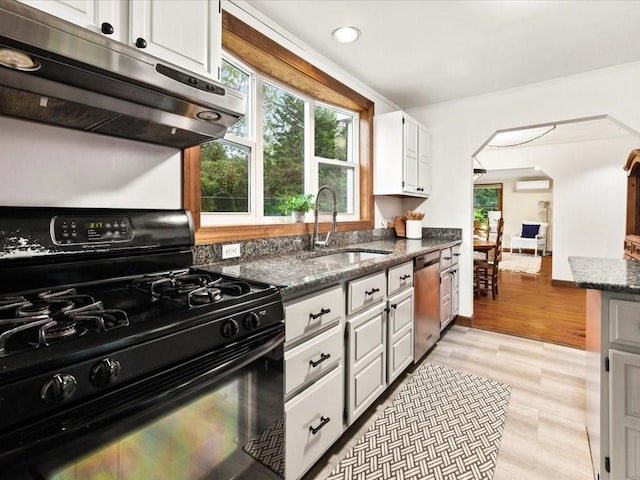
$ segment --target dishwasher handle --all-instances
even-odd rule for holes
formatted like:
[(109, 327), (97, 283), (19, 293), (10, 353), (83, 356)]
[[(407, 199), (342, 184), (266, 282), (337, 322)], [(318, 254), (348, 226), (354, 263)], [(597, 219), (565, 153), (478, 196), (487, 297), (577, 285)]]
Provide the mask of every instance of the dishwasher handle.
[(439, 252), (431, 252), (433, 253), (416, 256), (414, 260), (414, 272), (440, 262), (440, 256)]

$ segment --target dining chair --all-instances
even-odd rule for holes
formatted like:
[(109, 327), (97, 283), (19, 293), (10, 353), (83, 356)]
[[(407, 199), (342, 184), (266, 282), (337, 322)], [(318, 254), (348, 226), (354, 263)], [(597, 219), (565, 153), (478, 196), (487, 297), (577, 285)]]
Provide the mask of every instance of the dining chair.
[(499, 264), (502, 258), (504, 222), (502, 218), (498, 221), (496, 243), (496, 247), (493, 251), (491, 257), (484, 260), (474, 260), (474, 294), (479, 295), (487, 295), (490, 290), (494, 301), (498, 293), (498, 282)]

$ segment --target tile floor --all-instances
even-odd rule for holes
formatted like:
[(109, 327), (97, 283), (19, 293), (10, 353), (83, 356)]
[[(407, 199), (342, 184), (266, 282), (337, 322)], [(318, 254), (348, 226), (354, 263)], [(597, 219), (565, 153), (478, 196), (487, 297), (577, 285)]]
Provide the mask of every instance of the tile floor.
[[(495, 473), (494, 480), (547, 480), (551, 479), (574, 480), (593, 480), (593, 475), (585, 426), (585, 354), (582, 350), (501, 334), (453, 325), (425, 359), (451, 368), (507, 383), (512, 386), (511, 398)], [(324, 480), (343, 456), (360, 437), (404, 384), (411, 372), (408, 371), (390, 387), (377, 403), (368, 410), (341, 438), (323, 458), (305, 475), (304, 480)]]

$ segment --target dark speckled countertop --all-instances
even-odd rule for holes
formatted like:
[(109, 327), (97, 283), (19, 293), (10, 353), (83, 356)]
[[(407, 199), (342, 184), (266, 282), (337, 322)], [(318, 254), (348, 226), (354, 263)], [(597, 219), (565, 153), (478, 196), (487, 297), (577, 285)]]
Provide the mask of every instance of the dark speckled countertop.
[(636, 294), (640, 294), (640, 262), (633, 260), (587, 257), (580, 257), (570, 256), (568, 260), (576, 285), (581, 288), (594, 289), (613, 292)]
[[(398, 240), (392, 239), (350, 244), (351, 245), (312, 251), (302, 251), (245, 260), (198, 265), (203, 269), (280, 286), (282, 295), (285, 300), (322, 288), (338, 284), (350, 279), (373, 273), (410, 260), (419, 255), (462, 243), (458, 241), (448, 241), (441, 239), (424, 238), (416, 240)], [(357, 264), (347, 265), (324, 264), (315, 262), (311, 259), (320, 255), (354, 249), (366, 251), (382, 251), (391, 253), (380, 257), (363, 261)]]

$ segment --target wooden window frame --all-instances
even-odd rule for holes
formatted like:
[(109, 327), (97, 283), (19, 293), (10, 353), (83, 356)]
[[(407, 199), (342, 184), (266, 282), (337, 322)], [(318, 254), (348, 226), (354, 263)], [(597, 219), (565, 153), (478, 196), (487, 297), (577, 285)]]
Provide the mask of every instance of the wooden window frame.
[[(222, 10), (222, 44), (225, 49), (253, 68), (276, 80), (289, 85), (320, 101), (359, 113), (359, 157), (360, 221), (338, 222), (338, 231), (368, 230), (374, 228), (373, 177), (373, 127), (374, 103), (251, 27), (227, 12)], [(183, 208), (191, 210), (196, 230), (196, 243), (200, 244), (271, 237), (310, 234), (314, 230), (311, 223), (230, 225), (200, 227), (201, 210), (200, 201), (200, 146), (183, 150)], [(329, 229), (330, 222), (320, 224), (323, 229)]]

